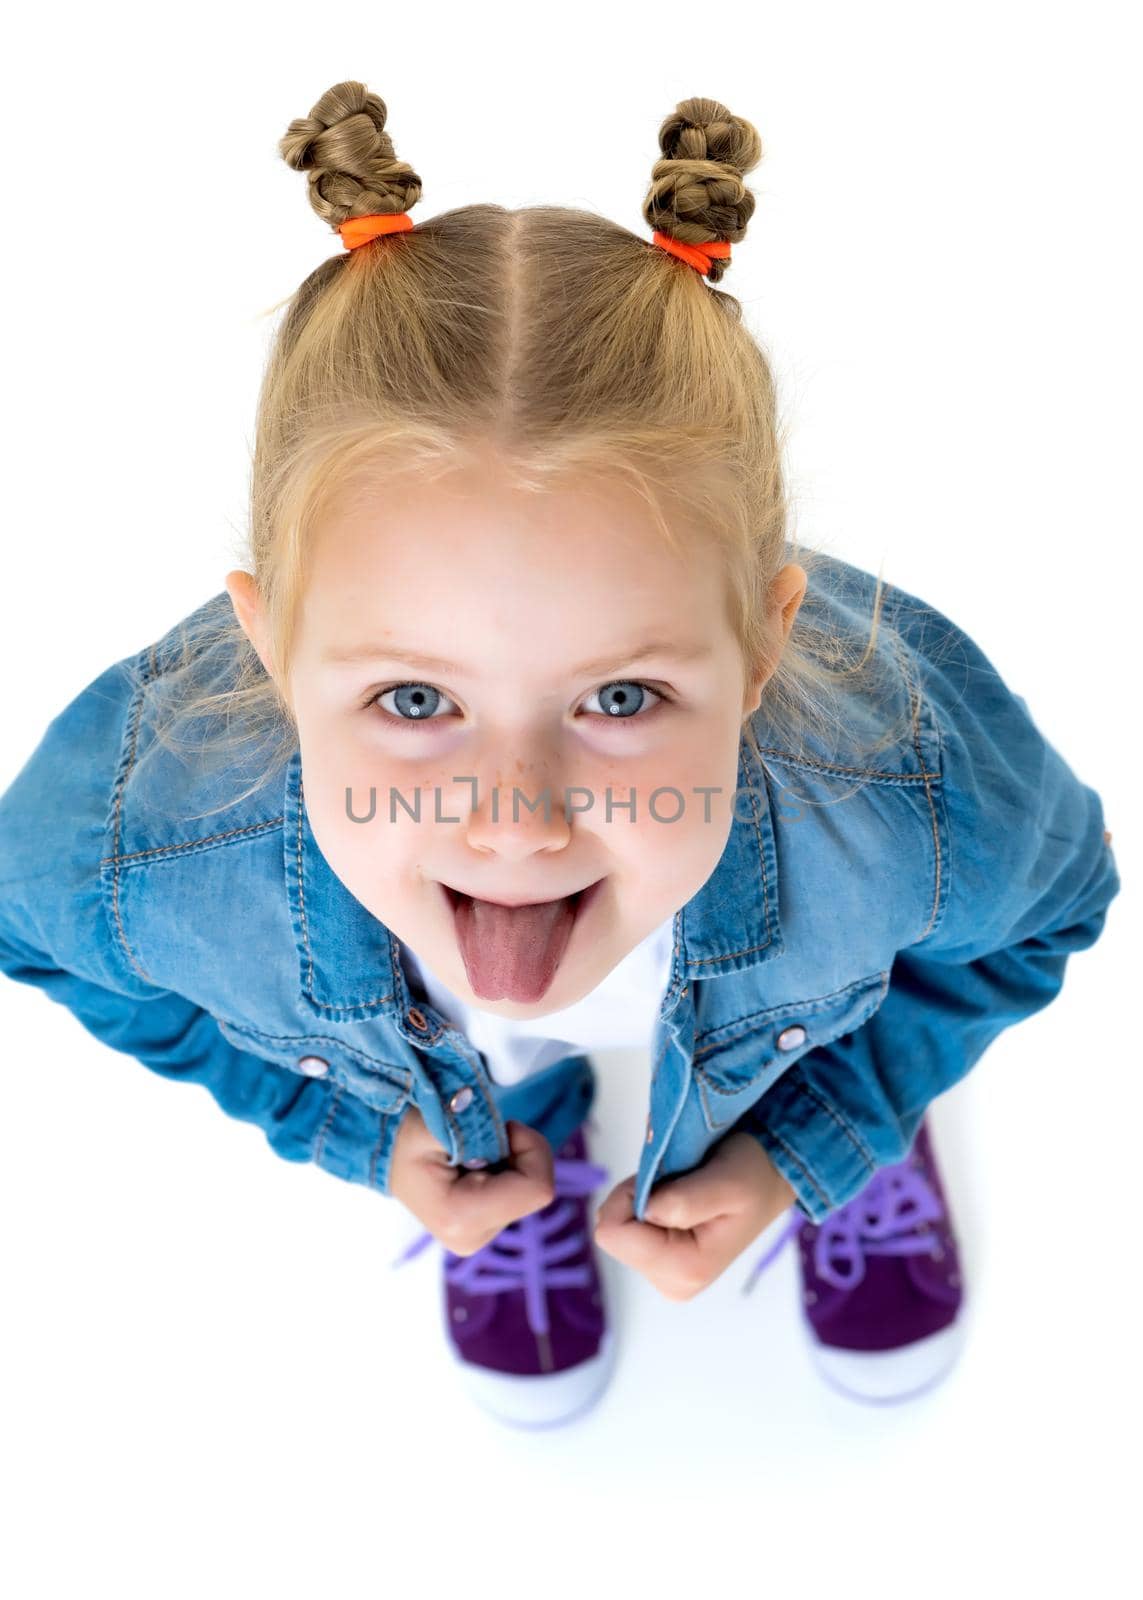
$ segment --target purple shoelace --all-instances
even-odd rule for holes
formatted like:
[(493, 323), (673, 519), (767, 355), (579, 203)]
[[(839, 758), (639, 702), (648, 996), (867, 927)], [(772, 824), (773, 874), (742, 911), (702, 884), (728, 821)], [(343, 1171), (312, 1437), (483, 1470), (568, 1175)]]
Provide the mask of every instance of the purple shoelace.
[[(553, 1163), (554, 1199), (546, 1208), (514, 1220), (475, 1253), (445, 1262), (445, 1280), (468, 1294), (492, 1294), (524, 1288), (527, 1321), (536, 1335), (549, 1333), (547, 1289), (588, 1287), (592, 1277), (586, 1260), (571, 1266), (562, 1264), (584, 1252), (587, 1234), (582, 1227), (557, 1240), (553, 1237), (575, 1217), (576, 1208), (571, 1202), (588, 1196), (609, 1177), (609, 1169), (588, 1160), (555, 1158)], [(434, 1239), (431, 1231), (422, 1232), (391, 1264), (396, 1268), (416, 1256)]]
[[(817, 1227), (813, 1256), (814, 1269), (819, 1278), (841, 1289), (853, 1289), (865, 1275), (865, 1256), (935, 1253), (938, 1241), (915, 1230), (919, 1224), (939, 1221), (945, 1215), (939, 1199), (920, 1168), (909, 1158), (902, 1162), (878, 1169), (863, 1190), (850, 1201), (827, 1215)], [(755, 1264), (741, 1292), (749, 1293), (757, 1279), (803, 1225), (812, 1226), (796, 1209), (778, 1239)], [(833, 1263), (837, 1256), (845, 1263), (845, 1272), (838, 1272)]]

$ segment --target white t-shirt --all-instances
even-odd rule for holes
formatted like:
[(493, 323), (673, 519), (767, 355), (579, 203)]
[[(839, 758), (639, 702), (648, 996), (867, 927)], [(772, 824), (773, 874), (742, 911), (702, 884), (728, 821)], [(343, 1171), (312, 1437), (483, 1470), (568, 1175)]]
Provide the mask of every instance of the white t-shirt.
[(649, 1047), (669, 976), (673, 939), (673, 914), (657, 927), (616, 966), (587, 996), (567, 1007), (536, 1019), (507, 1019), (469, 1006), (449, 991), (402, 940), (400, 945), (403, 968), (411, 985), (419, 982), (434, 1007), (486, 1057), (491, 1078), (498, 1084), (512, 1084), (570, 1054), (597, 1049)]

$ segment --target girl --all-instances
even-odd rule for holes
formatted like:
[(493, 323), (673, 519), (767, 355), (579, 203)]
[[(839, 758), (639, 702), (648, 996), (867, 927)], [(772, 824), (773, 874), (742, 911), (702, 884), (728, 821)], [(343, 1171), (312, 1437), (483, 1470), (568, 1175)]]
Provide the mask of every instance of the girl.
[[(956, 1240), (923, 1115), (1005, 1028), (1055, 997), (1070, 953), (1096, 941), (1119, 883), (1098, 795), (1078, 780), (965, 632), (921, 600), (790, 542), (772, 373), (721, 282), (755, 205), (742, 179), (762, 156), (756, 129), (712, 99), (686, 100), (665, 120), (644, 208), (650, 239), (577, 210), (468, 206), (413, 225), (421, 178), (394, 150), (380, 97), (344, 81), (289, 126), (279, 148), (343, 246), (301, 284), (278, 333), (258, 406), (248, 570), (154, 643), (108, 668), (57, 716), (0, 802), (0, 960), (9, 977), (41, 986), (101, 1040), (174, 1080), (203, 1083), (226, 1113), (259, 1124), (274, 1150), (401, 1201), (442, 1245), (450, 1345), (479, 1402), (505, 1421), (544, 1426), (577, 1415), (603, 1392), (614, 1357), (596, 1250), (603, 1249), (679, 1301), (709, 1285), (783, 1212), (799, 1247), (805, 1324), (821, 1372), (850, 1395), (881, 1401), (916, 1393), (948, 1372), (964, 1330)], [(588, 1211), (607, 1173), (588, 1159), (593, 1047), (651, 1046), (648, 1116), (634, 1171)]]

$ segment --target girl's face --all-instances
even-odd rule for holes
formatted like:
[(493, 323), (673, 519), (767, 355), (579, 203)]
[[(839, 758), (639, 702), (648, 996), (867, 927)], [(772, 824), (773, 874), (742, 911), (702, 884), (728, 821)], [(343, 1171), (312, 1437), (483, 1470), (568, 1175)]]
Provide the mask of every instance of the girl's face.
[[(637, 945), (702, 887), (719, 861), (732, 825), (741, 721), (758, 703), (764, 677), (749, 682), (727, 618), (722, 568), (701, 539), (680, 556), (666, 548), (638, 495), (615, 486), (521, 494), (482, 464), (433, 483), (387, 480), (383, 490), (358, 495), (323, 526), (314, 547), (287, 696), (298, 726), (306, 812), (319, 849), (341, 882), (466, 1004), (510, 1018), (540, 1017), (584, 998)], [(468, 906), (456, 917), (447, 887), (478, 899), (513, 904), (553, 900), (595, 886), (559, 929), (572, 928), (554, 970), (523, 986), (532, 998), (509, 998), (521, 982), (489, 980), (483, 959), (467, 966), (462, 949)], [(226, 580), (233, 602), (268, 671), (257, 593), (249, 575), (235, 571)], [(500, 941), (500, 972), (519, 967), (514, 915), (497, 935), (482, 921), (473, 948)], [(787, 566), (778, 589), (791, 600), (774, 625), (788, 632), (805, 586), (801, 567)]]

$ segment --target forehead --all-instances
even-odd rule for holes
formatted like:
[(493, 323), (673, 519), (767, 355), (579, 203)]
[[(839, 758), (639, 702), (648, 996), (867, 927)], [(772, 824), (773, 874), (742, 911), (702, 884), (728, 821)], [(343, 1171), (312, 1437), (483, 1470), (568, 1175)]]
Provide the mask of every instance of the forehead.
[(671, 524), (678, 544), (668, 543), (649, 504), (629, 486), (588, 480), (540, 490), (519, 489), (494, 473), (469, 470), (419, 482), (412, 473), (358, 487), (335, 502), (318, 525), (310, 552), (304, 611), (313, 630), (344, 629), (347, 617), (408, 633), (412, 622), (430, 629), (463, 628), (475, 613), (495, 632), (568, 619), (593, 632), (596, 619), (611, 634), (619, 622), (649, 635), (700, 617), (713, 629), (724, 610), (724, 572), (711, 538), (680, 520)]

